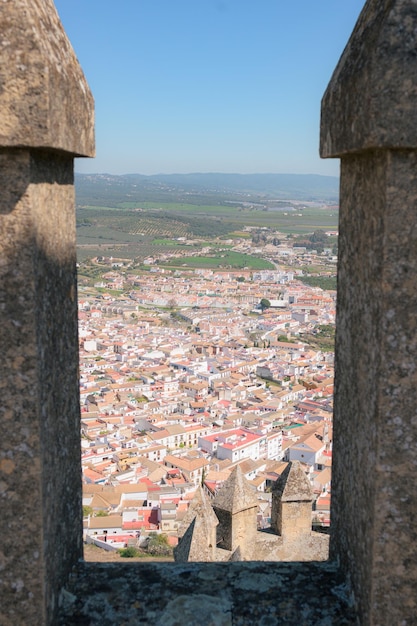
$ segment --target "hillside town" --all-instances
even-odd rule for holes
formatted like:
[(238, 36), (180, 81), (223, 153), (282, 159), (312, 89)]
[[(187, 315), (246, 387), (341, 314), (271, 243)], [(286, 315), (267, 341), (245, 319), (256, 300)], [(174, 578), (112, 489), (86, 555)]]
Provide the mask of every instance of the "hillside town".
[(178, 530), (199, 487), (212, 500), (237, 466), (258, 495), (257, 526), (263, 530), (271, 525), (271, 489), (290, 461), (299, 461), (313, 489), (312, 527), (319, 528), (329, 526), (331, 489), (333, 384), (333, 353), (309, 341), (335, 325), (335, 293), (301, 283), (297, 268), (275, 266), (276, 270), (246, 271), (220, 271), (204, 269), (164, 270), (154, 263), (148, 272), (131, 274), (128, 267), (112, 260), (102, 260), (110, 265), (90, 293), (80, 287), (79, 312), (81, 432), (84, 520), (84, 540), (110, 550), (139, 545), (153, 533), (165, 533), (173, 547), (178, 541)]

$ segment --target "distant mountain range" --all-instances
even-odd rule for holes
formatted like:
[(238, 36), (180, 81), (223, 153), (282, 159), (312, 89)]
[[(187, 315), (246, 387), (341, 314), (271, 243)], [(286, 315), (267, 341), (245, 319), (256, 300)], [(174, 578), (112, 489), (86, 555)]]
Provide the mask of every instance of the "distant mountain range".
[(227, 201), (241, 202), (245, 200), (255, 202), (269, 199), (311, 201), (329, 203), (338, 203), (339, 185), (338, 177), (331, 176), (292, 174), (234, 174), (212, 173), (192, 173), (188, 174), (161, 174), (148, 176), (139, 174), (116, 175), (104, 174), (76, 174), (77, 205), (113, 206), (125, 202), (185, 202), (189, 204), (217, 204)]

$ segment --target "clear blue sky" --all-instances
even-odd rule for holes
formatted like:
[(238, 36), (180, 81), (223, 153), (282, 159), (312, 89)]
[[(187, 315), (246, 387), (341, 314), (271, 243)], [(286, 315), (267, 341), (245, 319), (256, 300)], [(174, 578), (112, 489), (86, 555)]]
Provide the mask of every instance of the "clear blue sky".
[(95, 97), (97, 156), (94, 160), (77, 159), (76, 170), (80, 172), (144, 174), (202, 172), (275, 173), (309, 173), (338, 175), (338, 160), (322, 160), (318, 157), (320, 100), (365, 1), (363, 0), (55, 0), (56, 7)]

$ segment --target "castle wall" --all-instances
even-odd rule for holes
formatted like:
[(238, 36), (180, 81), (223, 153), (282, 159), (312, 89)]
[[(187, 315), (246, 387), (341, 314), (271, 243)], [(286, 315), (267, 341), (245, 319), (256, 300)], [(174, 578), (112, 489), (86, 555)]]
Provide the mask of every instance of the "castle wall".
[[(2, 387), (0, 455), (0, 482), (3, 505), (0, 520), (1, 618), (5, 624), (50, 625), (136, 623), (248, 623), (371, 625), (414, 624), (417, 611), (417, 464), (417, 429), (416, 236), (417, 190), (417, 14), (415, 0), (368, 0), (322, 103), (322, 157), (342, 157), (339, 278), (338, 283), (332, 534), (332, 563), (143, 564), (139, 566), (78, 563), (80, 515), (79, 449), (74, 445), (79, 436), (75, 307), (72, 171), (72, 156), (93, 153), (92, 99), (50, 0), (4, 0), (0, 5), (0, 31), (7, 44), (2, 50), (0, 107), (1, 111), (0, 149), (2, 192), (0, 200), (0, 289), (2, 362), (0, 379)], [(22, 57), (29, 61), (20, 74), (16, 64)]]

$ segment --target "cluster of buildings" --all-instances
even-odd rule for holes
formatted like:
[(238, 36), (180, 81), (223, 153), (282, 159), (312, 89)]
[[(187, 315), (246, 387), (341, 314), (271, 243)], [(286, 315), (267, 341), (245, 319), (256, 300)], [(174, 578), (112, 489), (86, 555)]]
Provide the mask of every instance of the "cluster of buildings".
[[(174, 542), (197, 488), (202, 487), (208, 499), (214, 499), (237, 466), (258, 497), (257, 528), (271, 526), (272, 487), (290, 461), (299, 461), (314, 492), (312, 523), (328, 526), (331, 488), (333, 369), (333, 354), (313, 349), (303, 341), (303, 333), (313, 333), (322, 324), (334, 324), (335, 294), (303, 285), (287, 275), (280, 281), (280, 271), (239, 278), (243, 273), (201, 271), (166, 273), (149, 272), (133, 278), (119, 268), (106, 274), (106, 289), (118, 282), (123, 285), (123, 295), (115, 296), (101, 291), (79, 299), (81, 433), (85, 538), (109, 549), (143, 541), (151, 531), (168, 533)], [(269, 298), (272, 307), (262, 312), (257, 306), (261, 298)], [(156, 310), (175, 295), (175, 306)], [(182, 304), (182, 297), (193, 304)]]
[[(257, 308), (262, 298), (269, 299), (274, 309), (285, 309), (287, 305), (297, 303), (295, 310), (308, 310), (313, 317), (318, 306), (325, 318), (331, 320), (332, 302), (334, 307), (334, 299), (322, 291), (318, 292), (306, 291), (301, 283), (295, 280), (302, 270), (289, 271), (275, 270), (260, 270), (255, 272), (249, 269), (216, 271), (211, 269), (195, 269), (171, 270), (155, 265), (140, 274), (129, 273), (129, 268), (119, 268), (118, 263), (109, 261), (110, 268), (94, 286), (100, 290), (122, 290), (128, 298), (123, 307), (124, 314), (134, 313), (137, 307), (166, 307), (180, 309), (234, 309), (245, 311)], [(114, 301), (101, 304), (107, 312), (107, 306), (114, 308)], [(325, 315), (330, 310), (329, 318)]]

